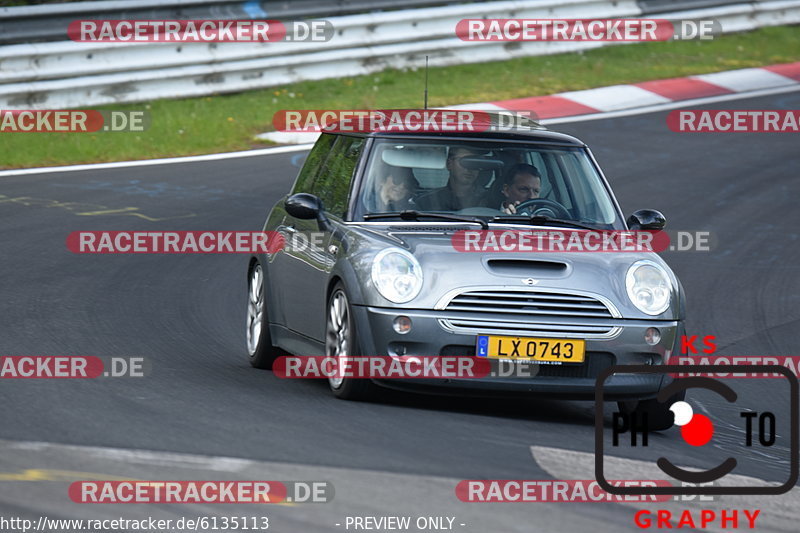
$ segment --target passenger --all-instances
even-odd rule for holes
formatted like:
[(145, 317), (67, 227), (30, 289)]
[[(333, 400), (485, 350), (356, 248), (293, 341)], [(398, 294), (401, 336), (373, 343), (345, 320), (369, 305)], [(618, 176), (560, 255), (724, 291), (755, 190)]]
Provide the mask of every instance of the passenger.
[(375, 212), (392, 212), (413, 209), (416, 207), (411, 202), (411, 198), (418, 187), (418, 183), (410, 168), (406, 167), (387, 166), (384, 173), (378, 179), (375, 187), (376, 193), (370, 205), (374, 206)]
[(515, 164), (508, 172), (502, 189), (502, 193), (505, 198), (500, 207), (500, 210), (507, 214), (516, 214), (516, 208), (519, 204), (528, 200), (539, 198), (541, 190), (541, 176), (538, 170), (533, 165), (527, 164)]
[(463, 158), (479, 157), (483, 154), (476, 149), (462, 146), (450, 147), (446, 164), (449, 173), (449, 177), (446, 186), (423, 194), (414, 200), (417, 207), (424, 211), (458, 211), (466, 208), (486, 205), (486, 190), (478, 184), (479, 169), (467, 168), (462, 165)]

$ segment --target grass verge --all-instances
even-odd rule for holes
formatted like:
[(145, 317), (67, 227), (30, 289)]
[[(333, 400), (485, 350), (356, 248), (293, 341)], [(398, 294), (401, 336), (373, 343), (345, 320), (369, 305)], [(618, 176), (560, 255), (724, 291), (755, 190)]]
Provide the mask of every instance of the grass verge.
[[(103, 106), (99, 109), (147, 109), (153, 118), (149, 129), (141, 133), (0, 133), (0, 168), (16, 168), (139, 159), (241, 150), (263, 145), (253, 140), (254, 135), (272, 129), (271, 122), (274, 112), (283, 109), (331, 109), (420, 107), (422, 103), (422, 72), (387, 70), (373, 75), (300, 83), (243, 93), (177, 100), (161, 100), (148, 103)], [(712, 41), (658, 42), (606, 47), (584, 52), (520, 58), (502, 62), (431, 68), (429, 72), (429, 105), (438, 106), (542, 95), (588, 88), (791, 62), (800, 60), (800, 32), (796, 26), (761, 28), (752, 32), (726, 35)]]

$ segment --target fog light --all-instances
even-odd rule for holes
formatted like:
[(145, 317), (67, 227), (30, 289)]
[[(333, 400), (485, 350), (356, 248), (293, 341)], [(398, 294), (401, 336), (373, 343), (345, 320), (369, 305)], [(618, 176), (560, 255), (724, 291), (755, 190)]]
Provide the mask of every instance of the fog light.
[(644, 338), (647, 344), (652, 346), (658, 344), (661, 339), (661, 335), (660, 330), (656, 328), (650, 327), (645, 331)]
[(406, 316), (397, 316), (393, 321), (393, 329), (399, 334), (404, 334), (408, 333), (411, 329), (412, 322), (410, 318)]

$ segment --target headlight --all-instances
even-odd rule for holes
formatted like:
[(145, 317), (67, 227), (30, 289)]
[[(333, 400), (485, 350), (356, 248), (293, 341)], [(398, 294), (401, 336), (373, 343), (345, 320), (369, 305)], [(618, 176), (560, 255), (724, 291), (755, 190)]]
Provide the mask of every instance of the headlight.
[(422, 287), (423, 279), (422, 270), (417, 260), (409, 253), (399, 248), (387, 248), (378, 253), (374, 258), (371, 273), (372, 280), (378, 291), (383, 297), (395, 303), (404, 303), (410, 301), (418, 295)]
[(626, 276), (626, 287), (628, 296), (633, 304), (644, 313), (655, 316), (661, 314), (669, 307), (672, 288), (670, 278), (663, 268), (653, 261), (644, 260), (634, 263), (628, 270)]

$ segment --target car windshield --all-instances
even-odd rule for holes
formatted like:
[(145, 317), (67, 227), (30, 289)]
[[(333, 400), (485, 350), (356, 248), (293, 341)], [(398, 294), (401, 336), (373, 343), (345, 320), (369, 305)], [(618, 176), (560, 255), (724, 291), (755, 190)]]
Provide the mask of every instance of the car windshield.
[(543, 144), (494, 141), (457, 141), (376, 139), (360, 189), (355, 215), (366, 220), (392, 218), (389, 214), (409, 211), (463, 215), (496, 222), (525, 224), (564, 221), (600, 229), (610, 229), (622, 226), (611, 198), (585, 148)]

